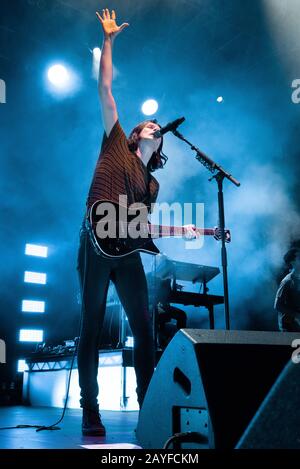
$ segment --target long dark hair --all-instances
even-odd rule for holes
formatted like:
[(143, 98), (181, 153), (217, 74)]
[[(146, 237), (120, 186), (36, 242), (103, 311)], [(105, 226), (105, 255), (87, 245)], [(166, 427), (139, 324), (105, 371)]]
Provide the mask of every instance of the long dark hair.
[[(158, 169), (164, 166), (168, 158), (162, 151), (163, 143), (163, 137), (162, 137), (160, 145), (157, 151), (153, 153), (147, 165), (150, 172), (153, 172)], [(130, 151), (134, 152), (138, 149), (139, 136), (143, 128), (150, 122), (154, 123), (159, 125), (155, 119), (151, 120), (144, 121), (137, 125), (131, 132), (128, 138), (128, 146)]]

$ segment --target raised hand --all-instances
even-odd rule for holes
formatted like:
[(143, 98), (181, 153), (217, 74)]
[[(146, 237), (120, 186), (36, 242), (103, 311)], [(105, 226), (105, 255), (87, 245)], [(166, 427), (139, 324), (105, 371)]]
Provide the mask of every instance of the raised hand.
[(120, 26), (117, 26), (116, 21), (116, 14), (114, 10), (112, 10), (111, 15), (108, 9), (103, 9), (102, 12), (102, 16), (97, 12), (96, 11), (96, 16), (97, 16), (102, 26), (104, 35), (105, 37), (113, 39), (121, 32), (122, 32), (124, 28), (128, 27), (129, 25), (128, 23), (124, 23)]

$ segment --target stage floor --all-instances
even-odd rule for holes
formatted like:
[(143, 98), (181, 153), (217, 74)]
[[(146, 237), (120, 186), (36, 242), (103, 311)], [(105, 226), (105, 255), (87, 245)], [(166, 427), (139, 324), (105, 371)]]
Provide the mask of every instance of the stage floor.
[[(107, 433), (106, 437), (84, 437), (81, 433), (81, 417), (82, 413), (81, 409), (67, 409), (64, 419), (59, 425), (61, 430), (36, 432), (36, 428), (30, 428), (8, 429), (0, 430), (0, 449), (83, 449), (82, 445), (106, 444), (113, 445), (129, 444), (138, 446), (134, 431), (137, 425), (138, 415), (138, 411), (101, 411), (102, 420), (106, 428)], [(10, 427), (18, 425), (51, 425), (58, 421), (62, 413), (62, 409), (58, 408), (32, 407), (20, 406), (14, 406), (10, 407), (0, 407), (0, 427)]]

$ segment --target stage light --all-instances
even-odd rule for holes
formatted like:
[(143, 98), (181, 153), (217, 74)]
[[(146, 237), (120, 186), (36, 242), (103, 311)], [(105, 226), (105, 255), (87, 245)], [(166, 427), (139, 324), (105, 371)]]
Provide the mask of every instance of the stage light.
[(217, 102), (219, 103), (222, 103), (224, 100), (222, 96), (220, 96), (217, 98)]
[[(97, 82), (99, 75), (99, 69), (101, 57), (101, 50), (99, 47), (95, 47), (93, 50), (89, 49), (89, 50), (92, 55), (92, 76)], [(118, 69), (113, 64), (113, 80), (116, 80), (119, 76), (120, 74)]]
[[(262, 13), (265, 9), (265, 22), (271, 47), (276, 53), (276, 63), (279, 65), (287, 68), (286, 72), (292, 82), (292, 78), (298, 78), (300, 65), (298, 48), (299, 50), (299, 31), (300, 17), (299, 0), (261, 0)], [(297, 69), (296, 75), (294, 74)]]
[(93, 56), (93, 65), (92, 74), (93, 78), (97, 80), (98, 79), (100, 62), (101, 56), (101, 50), (99, 47), (95, 47), (92, 52)]
[(55, 87), (62, 88), (66, 87), (70, 81), (70, 75), (66, 67), (60, 64), (58, 64), (51, 66), (48, 70), (48, 74), (47, 72), (48, 79)]
[(149, 99), (144, 102), (141, 109), (144, 115), (150, 116), (156, 113), (158, 109), (158, 105), (157, 101), (153, 99)]
[(40, 313), (44, 313), (45, 311), (45, 303), (44, 301), (28, 300), (23, 300), (22, 303), (22, 312)]
[(19, 359), (17, 363), (17, 371), (19, 372), (23, 372), (28, 370), (28, 366), (26, 362), (27, 361), (23, 359)]
[(79, 82), (77, 75), (72, 71), (70, 67), (67, 67), (61, 64), (56, 64), (49, 67), (47, 71), (48, 89), (54, 94), (62, 97), (69, 94), (73, 94), (78, 88)]
[(25, 254), (27, 255), (46, 258), (48, 255), (48, 247), (39, 245), (30, 244), (26, 244), (25, 249)]
[(24, 276), (24, 282), (27, 283), (41, 284), (45, 285), (47, 280), (47, 275), (44, 273), (35, 272), (25, 271)]
[(126, 338), (125, 347), (132, 348), (133, 348), (134, 344), (134, 338), (131, 336), (127, 336)]
[(5, 104), (6, 102), (6, 84), (4, 80), (2, 79), (0, 79), (0, 104)]
[(43, 342), (43, 330), (25, 329), (21, 329), (19, 333), (19, 341), (22, 342)]
[(98, 61), (100, 62), (101, 54), (101, 49), (99, 47), (95, 47), (93, 50), (93, 58)]

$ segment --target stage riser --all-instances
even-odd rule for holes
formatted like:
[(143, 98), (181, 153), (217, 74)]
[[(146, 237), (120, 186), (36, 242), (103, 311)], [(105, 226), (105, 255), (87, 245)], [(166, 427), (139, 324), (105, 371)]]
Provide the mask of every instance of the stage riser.
[[(123, 356), (122, 352), (101, 352), (99, 360), (98, 376), (99, 394), (99, 404), (101, 409), (106, 410), (139, 410), (136, 394), (136, 380), (133, 366), (124, 366)], [(64, 407), (71, 359), (52, 362), (38, 362), (33, 365), (33, 371), (24, 371), (23, 390), (23, 399), (24, 403), (34, 406), (59, 407)], [(75, 363), (71, 380), (69, 396), (67, 406), (69, 408), (79, 408), (80, 390), (78, 382), (78, 371), (76, 361)]]

